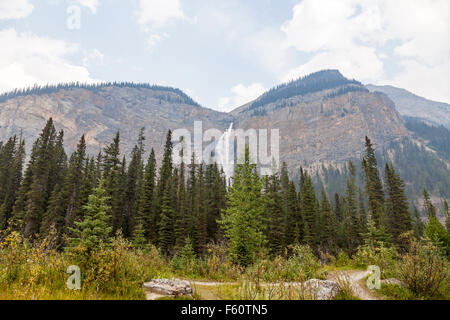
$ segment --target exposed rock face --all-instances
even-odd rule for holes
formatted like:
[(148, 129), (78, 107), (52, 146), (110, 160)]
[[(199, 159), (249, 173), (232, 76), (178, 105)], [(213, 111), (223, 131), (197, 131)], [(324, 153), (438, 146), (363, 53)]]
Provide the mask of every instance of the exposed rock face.
[[(64, 129), (66, 145), (69, 153), (74, 150), (81, 135), (85, 134), (89, 154), (94, 155), (111, 142), (116, 132), (120, 129), (122, 153), (128, 156), (136, 141), (140, 128), (145, 127), (147, 152), (152, 146), (160, 162), (166, 134), (169, 129), (186, 128), (192, 132), (195, 119), (203, 122), (203, 129), (216, 128), (224, 132), (233, 121), (235, 128), (250, 129), (280, 129), (280, 158), (289, 164), (291, 171), (313, 164), (341, 163), (349, 159), (357, 157), (363, 150), (365, 136), (369, 135), (378, 149), (388, 142), (408, 135), (401, 118), (395, 109), (393, 102), (385, 94), (371, 93), (356, 81), (346, 79), (336, 70), (327, 70), (272, 90), (248, 105), (243, 106), (228, 114), (200, 107), (188, 100), (180, 93), (147, 88), (106, 86), (91, 90), (81, 88), (63, 89), (47, 94), (34, 94), (12, 98), (0, 103), (0, 140), (4, 140), (13, 134), (24, 134), (28, 151), (49, 117), (53, 117), (57, 129)], [(250, 108), (256, 102), (257, 108)]]
[(253, 115), (251, 110), (243, 110), (234, 114), (238, 120), (238, 126), (245, 129), (254, 128), (278, 128), (280, 132), (280, 159), (290, 164), (292, 170), (309, 164), (318, 163), (342, 162), (351, 158), (357, 157), (362, 154), (366, 135), (370, 137), (377, 148), (381, 148), (389, 142), (409, 135), (402, 118), (398, 114), (392, 101), (385, 94), (375, 94), (367, 92), (349, 92), (330, 99), (325, 97), (328, 91), (302, 97), (293, 97), (283, 101), (283, 107), (279, 107), (279, 102), (270, 104), (264, 107), (265, 113), (261, 115)]
[(187, 103), (180, 95), (175, 92), (162, 91), (144, 88), (134, 88), (110, 86), (91, 90), (79, 88), (63, 89), (51, 94), (36, 94), (10, 99), (0, 104), (0, 140), (6, 140), (10, 135), (24, 133), (28, 151), (49, 118), (53, 117), (57, 129), (63, 129), (65, 133), (65, 145), (69, 152), (74, 150), (81, 135), (85, 133), (88, 152), (92, 155), (97, 154), (105, 145), (110, 143), (118, 130), (120, 130), (122, 150), (127, 156), (136, 142), (140, 128), (145, 127), (145, 132), (147, 149), (153, 147), (159, 159), (161, 155), (168, 129), (187, 128), (192, 131), (194, 120), (202, 120), (204, 129), (211, 128), (226, 129), (233, 120), (232, 116)]
[(447, 126), (445, 127), (450, 128), (450, 104), (440, 102), (432, 101), (416, 95), (406, 90), (390, 86), (383, 86), (367, 85), (366, 88), (373, 92), (378, 91), (386, 94), (389, 98), (393, 100), (397, 109), (402, 116), (406, 116), (418, 118), (435, 125), (437, 124)]
[(338, 295), (340, 290), (337, 281), (326, 280), (310, 279), (304, 283), (304, 287), (312, 296), (313, 300), (332, 300)]
[(188, 296), (192, 296), (193, 291), (188, 281), (185, 281), (177, 279), (172, 280), (166, 279), (152, 279), (151, 281), (143, 284), (144, 289), (149, 292), (156, 295), (169, 297)]

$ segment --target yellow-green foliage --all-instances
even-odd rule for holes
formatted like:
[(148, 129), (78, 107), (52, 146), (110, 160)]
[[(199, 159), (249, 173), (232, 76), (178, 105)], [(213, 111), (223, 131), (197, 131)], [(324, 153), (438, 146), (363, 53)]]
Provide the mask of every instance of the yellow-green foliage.
[[(159, 254), (154, 247), (144, 253), (130, 249), (129, 243), (120, 236), (113, 239), (111, 246), (107, 249), (100, 246), (88, 256), (85, 249), (79, 246), (68, 252), (59, 253), (51, 249), (51, 240), (47, 239), (37, 241), (32, 245), (17, 233), (11, 233), (0, 243), (0, 299), (141, 299), (145, 298), (141, 287), (143, 282), (159, 276), (170, 276), (171, 272), (165, 261), (161, 259)], [(66, 284), (67, 279), (70, 275), (66, 273), (67, 267), (74, 265), (81, 267), (81, 291), (74, 291), (67, 289)]]
[(414, 240), (411, 241), (409, 252), (404, 255), (399, 263), (398, 272), (399, 277), (416, 296), (424, 298), (434, 297), (449, 298), (449, 287), (450, 277), (449, 262), (443, 254), (439, 247), (435, 245), (430, 239)]
[(394, 247), (388, 247), (380, 243), (376, 246), (370, 245), (364, 245), (359, 247), (358, 250), (353, 259), (356, 266), (360, 268), (365, 268), (371, 265), (375, 265), (379, 267), (381, 271), (381, 277), (384, 279), (394, 276), (398, 255)]

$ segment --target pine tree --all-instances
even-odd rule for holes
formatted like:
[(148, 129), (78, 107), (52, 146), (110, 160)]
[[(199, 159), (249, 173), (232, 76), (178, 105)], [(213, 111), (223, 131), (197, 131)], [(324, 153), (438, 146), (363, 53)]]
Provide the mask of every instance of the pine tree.
[(178, 173), (176, 188), (176, 202), (177, 206), (176, 210), (175, 231), (175, 246), (177, 250), (182, 248), (186, 239), (186, 235), (188, 234), (187, 229), (187, 198), (185, 182), (185, 165), (183, 161), (180, 165), (180, 169)]
[(343, 215), (341, 202), (340, 197), (338, 193), (335, 193), (334, 197), (334, 201), (335, 205), (334, 210), (336, 216), (337, 222), (341, 222), (343, 219)]
[(377, 228), (384, 227), (386, 223), (384, 215), (384, 195), (381, 181), (377, 165), (377, 161), (375, 156), (375, 152), (372, 145), (370, 139), (366, 136), (366, 149), (364, 157), (362, 161), (362, 167), (364, 171), (364, 174), (366, 186), (366, 191), (368, 198), (369, 214), (370, 212), (371, 217)]
[[(33, 146), (29, 166), (25, 175), (26, 182), (22, 186), (13, 211), (13, 218), (16, 222), (16, 226), (22, 230), (25, 237), (31, 237), (39, 233), (42, 218), (46, 210), (48, 201), (53, 190), (54, 185), (60, 177), (60, 174), (55, 166), (57, 165), (55, 154), (55, 144), (57, 143), (57, 137), (55, 128), (52, 121), (51, 117)], [(56, 150), (61, 151), (59, 145), (62, 144), (62, 134), (58, 135), (58, 147)], [(60, 154), (56, 154), (63, 156), (60, 151)]]
[(346, 201), (347, 203), (345, 224), (348, 234), (347, 243), (350, 255), (352, 255), (361, 242), (360, 235), (361, 231), (359, 227), (360, 227), (360, 221), (358, 215), (357, 205), (356, 200), (356, 192), (355, 179), (356, 171), (353, 163), (349, 160), (349, 168), (350, 176), (347, 180)]
[[(174, 214), (175, 208), (173, 201), (174, 190), (172, 153), (173, 148), (172, 139), (172, 132), (169, 130), (166, 137), (163, 159), (159, 172), (158, 181), (156, 189), (155, 213), (155, 222), (159, 229), (158, 241), (162, 239), (167, 243), (161, 246), (165, 246), (169, 249), (168, 236), (169, 238), (168, 230), (173, 233)], [(162, 227), (166, 231), (162, 232)], [(164, 215), (165, 221), (162, 221)], [(169, 235), (174, 238), (173, 234)], [(161, 233), (165, 234), (162, 237)]]
[(285, 245), (284, 240), (286, 231), (285, 230), (285, 214), (283, 211), (283, 204), (281, 200), (280, 180), (277, 173), (273, 173), (273, 174), (264, 178), (263, 183), (264, 187), (263, 189), (265, 196), (265, 216), (268, 222), (267, 235), (268, 245), (271, 253), (275, 256), (281, 254)]
[(161, 201), (161, 212), (159, 226), (159, 235), (158, 244), (163, 254), (168, 255), (170, 254), (174, 244), (174, 219), (175, 213), (173, 205), (173, 183), (172, 178), (169, 178), (169, 181), (166, 181)]
[(206, 248), (207, 238), (207, 226), (208, 220), (207, 213), (208, 213), (206, 200), (207, 195), (205, 183), (205, 178), (204, 174), (203, 165), (199, 165), (197, 181), (196, 192), (196, 201), (198, 208), (195, 218), (195, 229), (194, 246), (196, 253), (200, 255), (203, 254)]
[(101, 159), (102, 161), (104, 186), (108, 200), (108, 205), (111, 207), (113, 234), (122, 229), (123, 223), (123, 215), (124, 193), (123, 195), (124, 185), (125, 167), (124, 158), (121, 162), (119, 158), (120, 154), (120, 133), (117, 132), (111, 144), (104, 148), (104, 154)]
[(137, 145), (133, 149), (130, 163), (126, 175), (125, 202), (125, 212), (123, 228), (123, 233), (125, 237), (131, 237), (135, 226), (137, 213), (137, 205), (139, 201), (140, 192), (143, 178), (143, 161), (142, 161), (144, 150), (144, 144), (145, 138), (143, 134), (144, 129), (142, 128), (139, 134)]
[(385, 175), (387, 190), (387, 196), (388, 196), (386, 204), (387, 208), (387, 217), (389, 224), (388, 230), (392, 236), (394, 243), (398, 245), (401, 248), (406, 249), (408, 244), (399, 236), (406, 232), (412, 230), (412, 225), (411, 216), (409, 212), (407, 200), (404, 188), (404, 183), (393, 167), (386, 162)]
[(55, 227), (58, 234), (67, 233), (68, 228), (73, 226), (73, 222), (80, 218), (82, 207), (79, 201), (79, 193), (84, 172), (84, 168), (86, 156), (86, 146), (84, 136), (82, 136), (77, 146), (76, 150), (72, 155), (69, 162), (69, 166), (63, 182), (59, 183), (52, 193), (47, 210), (45, 214), (41, 228), (41, 233), (45, 235)]
[(261, 181), (258, 175), (256, 165), (250, 162), (250, 155), (248, 147), (245, 150), (243, 162), (236, 165), (233, 183), (227, 195), (227, 206), (220, 222), (224, 229), (224, 234), (228, 242), (228, 248), (231, 255), (235, 262), (245, 266), (250, 265), (255, 259), (255, 254), (265, 246), (265, 235), (264, 210), (264, 197), (262, 193), (262, 186)]
[(4, 146), (0, 147), (0, 230), (7, 229), (9, 221), (12, 216), (13, 208), (15, 201), (16, 201), (22, 180), (22, 171), (25, 154), (25, 141), (21, 138), (19, 139), (15, 136), (10, 138)]
[(321, 243), (326, 250), (332, 253), (336, 252), (336, 218), (333, 211), (324, 188), (322, 188), (322, 197), (320, 209), (321, 209), (321, 213), (323, 224), (322, 226), (323, 230), (322, 236)]
[(432, 217), (436, 218), (436, 209), (432, 202), (431, 203), (430, 197), (426, 189), (423, 190), (424, 203), (424, 207), (428, 217)]
[(450, 209), (447, 200), (444, 199), (443, 203), (444, 215), (446, 218), (446, 225), (447, 233), (449, 233), (450, 235)]
[(104, 188), (104, 182), (100, 181), (98, 187), (94, 189), (94, 193), (89, 196), (88, 204), (84, 206), (83, 210), (85, 211), (83, 221), (75, 221), (75, 227), (69, 230), (76, 236), (71, 239), (71, 246), (83, 245), (88, 251), (96, 250), (101, 242), (106, 246), (110, 243), (110, 235), (112, 228), (109, 223), (111, 210), (110, 206), (108, 206), (108, 197), (105, 189)]
[(305, 243), (315, 247), (319, 242), (319, 237), (318, 212), (317, 201), (315, 191), (313, 187), (311, 179), (307, 173), (304, 171), (302, 181), (303, 179), (302, 188), (300, 191), (300, 208), (304, 226), (304, 241)]
[(152, 149), (146, 166), (142, 185), (141, 190), (141, 194), (139, 199), (138, 220), (143, 226), (144, 230), (144, 234), (145, 238), (149, 240), (153, 244), (157, 244), (158, 232), (158, 227), (155, 208), (155, 194), (156, 164), (155, 153), (153, 149)]
[(415, 205), (414, 207), (414, 231), (416, 238), (420, 239), (423, 235), (424, 232), (425, 226), (421, 218), (419, 210)]

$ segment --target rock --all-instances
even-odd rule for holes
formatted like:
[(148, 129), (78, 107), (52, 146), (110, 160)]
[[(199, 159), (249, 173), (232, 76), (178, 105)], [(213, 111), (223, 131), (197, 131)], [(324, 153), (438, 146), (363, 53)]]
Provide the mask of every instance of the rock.
[(173, 297), (184, 296), (192, 296), (193, 292), (189, 282), (177, 279), (172, 280), (166, 279), (152, 279), (151, 281), (143, 284), (144, 289), (153, 294), (161, 296)]
[(406, 286), (405, 283), (397, 279), (393, 278), (388, 278), (390, 279), (381, 280), (381, 284), (397, 285), (398, 286), (404, 287)]
[(337, 281), (325, 280), (311, 279), (303, 283), (305, 288), (311, 294), (313, 299), (318, 300), (331, 300), (336, 297), (340, 290)]

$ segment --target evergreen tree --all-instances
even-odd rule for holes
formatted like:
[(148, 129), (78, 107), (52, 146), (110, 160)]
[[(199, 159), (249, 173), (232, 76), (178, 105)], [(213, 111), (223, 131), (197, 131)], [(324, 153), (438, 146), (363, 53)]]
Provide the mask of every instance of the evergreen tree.
[(144, 235), (151, 243), (156, 244), (158, 236), (158, 227), (155, 208), (155, 190), (156, 168), (156, 164), (155, 153), (152, 147), (152, 149), (145, 169), (145, 172), (141, 189), (141, 194), (139, 199), (138, 220), (143, 226), (144, 230)]
[(356, 200), (356, 192), (355, 179), (356, 171), (353, 163), (349, 160), (349, 168), (350, 176), (347, 180), (346, 200), (347, 206), (345, 223), (348, 235), (347, 242), (350, 255), (354, 253), (357, 247), (360, 243), (360, 235), (361, 231), (359, 227), (360, 227), (360, 221), (358, 215), (358, 210)]
[(366, 186), (366, 191), (368, 198), (369, 214), (370, 212), (371, 217), (377, 228), (384, 227), (386, 223), (384, 215), (384, 195), (381, 181), (377, 165), (377, 162), (374, 149), (370, 139), (366, 136), (366, 147), (365, 154), (362, 161), (362, 167), (364, 171), (364, 174)]
[(88, 204), (84, 206), (84, 217), (82, 221), (75, 221), (75, 228), (70, 228), (70, 231), (76, 236), (70, 239), (72, 247), (80, 244), (85, 247), (89, 252), (97, 248), (101, 242), (105, 245), (108, 245), (110, 241), (110, 235), (112, 228), (109, 223), (111, 209), (108, 205), (108, 197), (102, 181), (100, 181), (98, 187), (94, 189), (94, 193), (89, 196)]
[(22, 171), (25, 154), (25, 150), (24, 149), (25, 143), (23, 139), (19, 139), (15, 136), (10, 138), (4, 146), (0, 147), (0, 230), (6, 229), (8, 227), (9, 219), (11, 218), (14, 204), (17, 198), (22, 180)]
[(336, 248), (336, 218), (329, 201), (326, 192), (324, 188), (322, 188), (322, 197), (320, 209), (321, 209), (321, 213), (323, 224), (322, 226), (323, 230), (322, 236), (321, 243), (325, 250), (335, 254)]
[(409, 212), (407, 200), (404, 188), (404, 183), (393, 167), (393, 166), (386, 163), (385, 174), (388, 198), (386, 203), (387, 209), (386, 211), (389, 224), (389, 231), (392, 236), (394, 243), (398, 245), (401, 248), (406, 249), (408, 245), (400, 236), (402, 234), (408, 231), (412, 230), (412, 225), (411, 216)]
[[(58, 141), (57, 148), (54, 147), (57, 142), (57, 134), (51, 118), (50, 118), (40, 135), (34, 144), (30, 158), (29, 166), (25, 175), (26, 182), (22, 186), (13, 211), (13, 218), (17, 227), (22, 230), (25, 237), (30, 237), (39, 233), (41, 222), (47, 207), (48, 201), (55, 185), (60, 177), (60, 173), (56, 167), (63, 155), (63, 149), (61, 152), (62, 136), (61, 132), (58, 136)], [(59, 153), (55, 153), (56, 149)], [(57, 158), (58, 154), (61, 158)]]
[(431, 201), (430, 197), (426, 189), (423, 190), (424, 204), (424, 208), (428, 217), (432, 217), (436, 218), (436, 209), (432, 202)]
[(444, 215), (446, 218), (446, 228), (448, 233), (450, 234), (450, 209), (447, 200), (444, 199), (443, 204), (444, 211)]
[(304, 171), (302, 181), (303, 179), (302, 187), (300, 191), (300, 208), (304, 226), (304, 243), (308, 244), (314, 247), (319, 243), (319, 239), (318, 235), (319, 231), (318, 216), (318, 212), (317, 201), (315, 191), (313, 187), (311, 179), (306, 171), (305, 173)]
[(228, 241), (228, 248), (231, 255), (235, 262), (245, 266), (250, 265), (255, 259), (255, 254), (265, 246), (265, 235), (264, 210), (264, 197), (262, 193), (262, 186), (261, 181), (258, 175), (256, 165), (251, 163), (249, 150), (246, 146), (243, 162), (236, 165), (233, 183), (227, 195), (227, 206), (220, 222), (224, 229), (225, 236)]
[(108, 204), (111, 208), (112, 220), (112, 230), (113, 234), (122, 229), (123, 223), (123, 215), (124, 193), (123, 195), (124, 185), (125, 167), (124, 158), (121, 162), (120, 157), (120, 133), (117, 132), (111, 144), (105, 147), (101, 162), (103, 169), (104, 188), (108, 199)]
[(173, 183), (172, 178), (169, 178), (169, 181), (166, 181), (161, 201), (161, 212), (159, 226), (159, 235), (158, 244), (163, 254), (168, 255), (170, 254), (174, 244), (174, 219), (175, 213), (173, 205)]
[(414, 231), (415, 235), (419, 240), (423, 235), (423, 231), (424, 233), (425, 226), (421, 218), (419, 209), (415, 206), (414, 207)]
[(285, 214), (283, 211), (283, 204), (281, 200), (282, 197), (280, 187), (280, 180), (277, 173), (275, 171), (272, 175), (264, 177), (263, 182), (263, 189), (265, 197), (265, 218), (268, 223), (267, 234), (268, 245), (271, 253), (275, 256), (281, 254), (285, 245), (284, 240), (286, 231), (285, 228)]
[(143, 161), (142, 161), (144, 150), (144, 144), (145, 138), (143, 133), (144, 131), (143, 127), (140, 131), (137, 145), (133, 149), (130, 163), (126, 175), (125, 201), (125, 214), (123, 226), (123, 233), (125, 237), (131, 237), (135, 226), (139, 199), (143, 177)]

